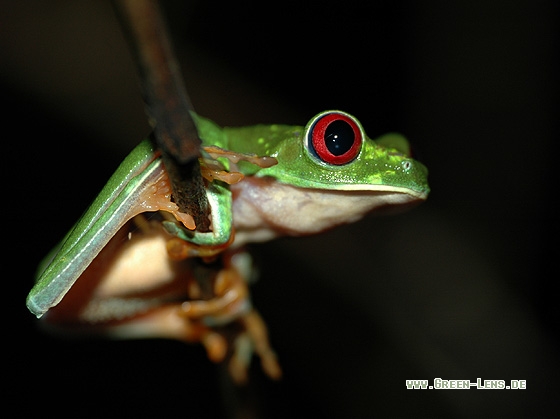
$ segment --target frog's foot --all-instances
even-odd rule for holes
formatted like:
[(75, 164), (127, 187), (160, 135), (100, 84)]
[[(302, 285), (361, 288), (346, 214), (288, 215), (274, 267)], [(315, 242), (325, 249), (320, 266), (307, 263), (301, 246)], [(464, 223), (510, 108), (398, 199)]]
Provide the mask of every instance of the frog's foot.
[(217, 363), (222, 362), (225, 358), (227, 353), (228, 347), (228, 343), (226, 339), (220, 334), (211, 330), (212, 329), (207, 329), (207, 331), (202, 335), (200, 340), (206, 350), (208, 358), (213, 362)]
[(254, 344), (254, 351), (260, 358), (263, 371), (271, 378), (276, 380), (280, 379), (282, 375), (282, 371), (275, 352), (272, 348), (269, 341), (267, 327), (264, 321), (258, 312), (253, 309), (246, 315), (242, 319), (248, 334)]
[[(245, 176), (238, 170), (237, 163), (241, 161), (245, 161), (262, 168), (267, 168), (276, 165), (278, 162), (275, 157), (267, 156), (259, 156), (254, 154), (235, 152), (215, 146), (208, 146), (203, 148), (206, 157), (202, 159), (201, 170), (202, 175), (207, 181), (219, 180), (231, 185), (240, 182)], [(226, 169), (217, 158), (227, 159), (229, 162), (229, 170)]]
[(272, 349), (269, 342), (266, 325), (257, 311), (253, 309), (241, 318), (240, 322), (244, 330), (234, 338), (232, 346), (232, 352), (228, 361), (227, 365), (229, 373), (235, 383), (240, 385), (245, 384), (248, 380), (248, 370), (254, 353), (261, 359), (261, 366), (266, 375), (272, 379), (277, 380), (281, 378), (282, 372), (276, 354)]
[(248, 380), (248, 371), (254, 351), (254, 345), (248, 333), (244, 332), (235, 338), (233, 345), (233, 352), (231, 355), (227, 365), (228, 372), (234, 383), (241, 385), (246, 384)]
[(275, 157), (267, 156), (259, 156), (255, 154), (236, 152), (228, 150), (215, 146), (207, 146), (202, 148), (206, 154), (207, 153), (215, 162), (219, 158), (226, 158), (233, 166), (240, 161), (245, 161), (263, 168), (267, 168), (276, 165), (278, 162)]
[(188, 319), (200, 319), (204, 318), (205, 323), (212, 325), (224, 324), (235, 320), (240, 316), (247, 312), (250, 306), (248, 285), (238, 271), (234, 267), (230, 267), (221, 270), (217, 275), (214, 285), (213, 292), (216, 297), (208, 300), (195, 300), (183, 302), (178, 313)]
[(204, 160), (201, 166), (201, 174), (203, 178), (211, 182), (217, 180), (224, 182), (230, 185), (240, 182), (245, 176), (240, 172), (234, 171), (228, 171), (223, 168), (218, 162), (210, 160)]
[[(240, 328), (233, 336), (230, 334), (213, 336), (208, 334), (208, 342), (214, 339), (220, 340), (220, 356), (227, 348), (230, 354), (227, 364), (230, 375), (236, 384), (242, 384), (246, 382), (249, 367), (254, 353), (260, 358), (263, 371), (271, 378), (276, 380), (281, 378), (282, 372), (277, 357), (270, 344), (266, 325), (259, 313), (251, 307), (248, 286), (248, 282), (245, 278), (250, 277), (250, 269), (245, 265), (249, 262), (243, 257), (246, 253), (240, 252), (225, 261), (226, 267), (219, 271), (215, 279), (213, 289), (214, 298), (207, 300), (199, 300), (201, 293), (196, 281), (191, 282), (188, 293), (192, 300), (183, 302), (178, 310), (178, 315), (184, 317), (187, 322), (199, 321), (210, 327), (227, 326), (235, 322)], [(228, 341), (232, 345), (229, 349), (222, 343), (225, 336), (229, 336)], [(210, 355), (210, 345), (203, 341)]]
[(167, 240), (166, 247), (169, 258), (174, 261), (178, 261), (193, 257), (207, 258), (210, 259), (224, 251), (224, 249), (231, 245), (234, 238), (234, 234), (231, 234), (230, 238), (225, 244), (214, 246), (199, 246), (177, 237), (173, 237)]

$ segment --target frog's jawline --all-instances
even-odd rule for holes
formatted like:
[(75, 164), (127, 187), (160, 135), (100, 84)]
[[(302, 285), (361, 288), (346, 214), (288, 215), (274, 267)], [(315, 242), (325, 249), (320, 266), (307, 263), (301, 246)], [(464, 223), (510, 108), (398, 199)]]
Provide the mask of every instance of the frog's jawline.
[(270, 240), (283, 235), (299, 236), (319, 233), (342, 224), (353, 223), (372, 211), (388, 213), (407, 209), (422, 202), (425, 199), (407, 191), (381, 190), (374, 191), (362, 190), (357, 191), (327, 190), (301, 188), (279, 183), (270, 178), (261, 178), (251, 177), (231, 187), (234, 198), (233, 216), (236, 233), (235, 245), (241, 245), (250, 242), (258, 242)]

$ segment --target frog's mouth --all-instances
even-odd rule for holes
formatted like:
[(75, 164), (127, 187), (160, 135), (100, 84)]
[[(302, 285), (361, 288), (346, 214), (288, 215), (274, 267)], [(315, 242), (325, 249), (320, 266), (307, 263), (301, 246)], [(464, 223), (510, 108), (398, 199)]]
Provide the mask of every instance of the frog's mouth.
[(389, 195), (390, 194), (396, 194), (407, 195), (411, 197), (411, 199), (416, 199), (420, 201), (423, 201), (427, 199), (429, 193), (429, 189), (422, 189), (419, 187), (401, 187), (386, 185), (353, 184), (349, 185), (342, 185), (338, 188), (334, 187), (331, 192), (347, 192), (350, 194), (364, 193), (365, 194), (374, 194), (376, 193)]

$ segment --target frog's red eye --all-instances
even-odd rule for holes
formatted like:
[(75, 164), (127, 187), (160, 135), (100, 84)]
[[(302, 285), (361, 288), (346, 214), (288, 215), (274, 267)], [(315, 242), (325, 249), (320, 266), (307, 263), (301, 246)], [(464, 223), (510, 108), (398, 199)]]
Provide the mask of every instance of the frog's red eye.
[(311, 128), (310, 134), (310, 141), (317, 156), (325, 163), (336, 165), (342, 165), (350, 162), (359, 154), (362, 142), (362, 137), (360, 129), (355, 121), (350, 116), (335, 112), (322, 115), (314, 124)]

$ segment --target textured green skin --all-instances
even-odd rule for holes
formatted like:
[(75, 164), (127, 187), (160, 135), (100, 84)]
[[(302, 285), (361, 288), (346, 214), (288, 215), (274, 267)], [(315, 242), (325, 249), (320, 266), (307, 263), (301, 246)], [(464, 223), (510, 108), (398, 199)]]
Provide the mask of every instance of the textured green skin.
[(40, 273), (36, 283), (27, 297), (27, 305), (30, 311), (39, 317), (51, 307), (57, 304), (85, 269), (118, 230), (127, 220), (123, 217), (126, 210), (127, 199), (141, 183), (139, 178), (155, 168), (155, 150), (151, 143), (145, 139), (123, 161), (91, 205), (61, 242), (59, 246), (51, 252), (39, 267)]
[(373, 191), (382, 190), (407, 193), (419, 197), (425, 197), (429, 192), (427, 180), (427, 170), (424, 165), (407, 156), (408, 142), (398, 134), (388, 134), (374, 141), (368, 138), (359, 122), (353, 118), (360, 128), (364, 140), (361, 152), (353, 162), (339, 166), (322, 163), (308, 151), (305, 139), (308, 131), (315, 120), (326, 112), (322, 112), (310, 120), (306, 127), (283, 125), (258, 125), (240, 128), (220, 128), (208, 120), (199, 119), (198, 125), (203, 133), (211, 133), (203, 142), (221, 147), (228, 150), (245, 153), (252, 153), (262, 156), (272, 156), (278, 159), (278, 164), (269, 168), (260, 168), (245, 162), (239, 163), (239, 168), (245, 175), (272, 176), (279, 182), (298, 187), (334, 190), (362, 190)]
[[(271, 176), (279, 182), (302, 188), (400, 192), (424, 199), (429, 192), (426, 167), (406, 155), (408, 144), (404, 138), (396, 134), (390, 134), (375, 141), (368, 139), (358, 121), (364, 140), (360, 153), (352, 162), (339, 166), (328, 165), (320, 161), (307, 149), (307, 131), (322, 113), (312, 119), (306, 127), (282, 125), (260, 125), (238, 128), (221, 128), (209, 120), (193, 114), (204, 146), (217, 146), (234, 152), (276, 157), (279, 163), (266, 169), (241, 160), (237, 169), (247, 176)], [(36, 283), (27, 297), (27, 305), (30, 311), (39, 317), (59, 302), (81, 274), (113, 236), (126, 223), (126, 210), (131, 204), (131, 198), (142, 186), (142, 181), (161, 164), (161, 159), (156, 157), (156, 151), (150, 140), (143, 140), (122, 162), (95, 200), (73, 228), (41, 264)], [(208, 193), (213, 202), (212, 213), (216, 233), (194, 233), (183, 230), (170, 232), (196, 244), (211, 245), (226, 242), (231, 232), (231, 195), (227, 187), (210, 188)]]

